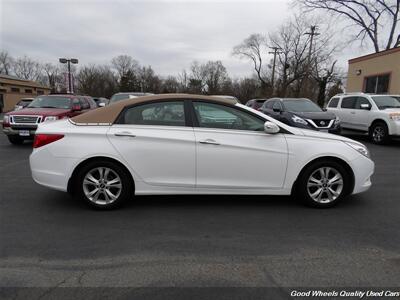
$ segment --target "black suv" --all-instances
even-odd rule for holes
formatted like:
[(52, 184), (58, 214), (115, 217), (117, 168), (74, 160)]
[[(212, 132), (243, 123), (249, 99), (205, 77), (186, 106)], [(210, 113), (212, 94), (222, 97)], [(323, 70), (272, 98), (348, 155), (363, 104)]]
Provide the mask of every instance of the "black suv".
[(338, 134), (341, 130), (339, 117), (338, 119), (335, 114), (321, 109), (320, 107), (310, 100), (305, 98), (271, 98), (264, 102), (263, 106), (260, 109), (261, 112), (278, 120), (290, 126), (321, 131)]

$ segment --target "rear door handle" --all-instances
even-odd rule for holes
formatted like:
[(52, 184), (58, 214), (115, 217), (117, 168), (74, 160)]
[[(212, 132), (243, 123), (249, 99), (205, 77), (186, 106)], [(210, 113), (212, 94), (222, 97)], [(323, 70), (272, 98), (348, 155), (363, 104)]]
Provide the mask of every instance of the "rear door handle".
[(114, 133), (115, 136), (120, 137), (136, 137), (136, 135), (132, 134), (133, 133), (126, 131), (122, 131), (124, 132), (118, 132)]
[(207, 139), (199, 141), (199, 143), (204, 144), (219, 145), (220, 145), (219, 143), (212, 139)]

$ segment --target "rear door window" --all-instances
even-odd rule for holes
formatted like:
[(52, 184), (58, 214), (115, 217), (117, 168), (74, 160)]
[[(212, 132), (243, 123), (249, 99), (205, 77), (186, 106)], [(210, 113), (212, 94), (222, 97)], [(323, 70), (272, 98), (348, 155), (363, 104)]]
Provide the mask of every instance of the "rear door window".
[(346, 97), (342, 99), (341, 108), (348, 109), (354, 109), (355, 107), (356, 102), (358, 97)]
[(185, 122), (184, 105), (183, 101), (169, 102), (171, 101), (163, 101), (165, 102), (160, 102), (140, 105), (129, 108), (125, 111), (124, 116), (124, 124), (145, 125), (172, 126), (185, 126)]

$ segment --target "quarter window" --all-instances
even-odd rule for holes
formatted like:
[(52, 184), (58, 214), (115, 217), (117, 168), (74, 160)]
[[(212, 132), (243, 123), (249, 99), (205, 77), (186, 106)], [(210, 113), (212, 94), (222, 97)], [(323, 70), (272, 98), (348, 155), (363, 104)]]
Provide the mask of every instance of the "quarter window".
[(125, 112), (124, 117), (124, 124), (148, 125), (171, 126), (185, 126), (185, 121), (184, 106), (183, 102), (171, 102), (163, 102), (146, 104), (137, 106), (130, 108)]
[(357, 98), (358, 97), (345, 97), (347, 98), (343, 98), (341, 105), (341, 108), (352, 109), (354, 109)]
[(237, 130), (260, 131), (264, 130), (264, 121), (252, 115), (235, 108), (227, 106), (212, 103), (200, 102), (194, 102), (193, 104), (198, 121), (200, 127), (211, 128), (230, 129)]

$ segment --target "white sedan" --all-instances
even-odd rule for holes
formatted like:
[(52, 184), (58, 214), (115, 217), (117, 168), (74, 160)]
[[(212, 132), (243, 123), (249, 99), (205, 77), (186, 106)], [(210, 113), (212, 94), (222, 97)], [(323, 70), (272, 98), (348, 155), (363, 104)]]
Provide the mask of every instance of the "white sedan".
[(36, 182), (47, 187), (68, 192), (97, 208), (113, 208), (136, 195), (175, 194), (236, 194), (289, 195), (293, 193), (307, 204), (318, 207), (330, 207), (349, 195), (366, 191), (371, 185), (370, 178), (375, 168), (366, 146), (353, 140), (335, 135), (291, 127), (243, 105), (221, 98), (180, 94), (148, 96), (124, 101), (68, 119), (40, 124), (36, 134), (30, 164), (33, 177)]

